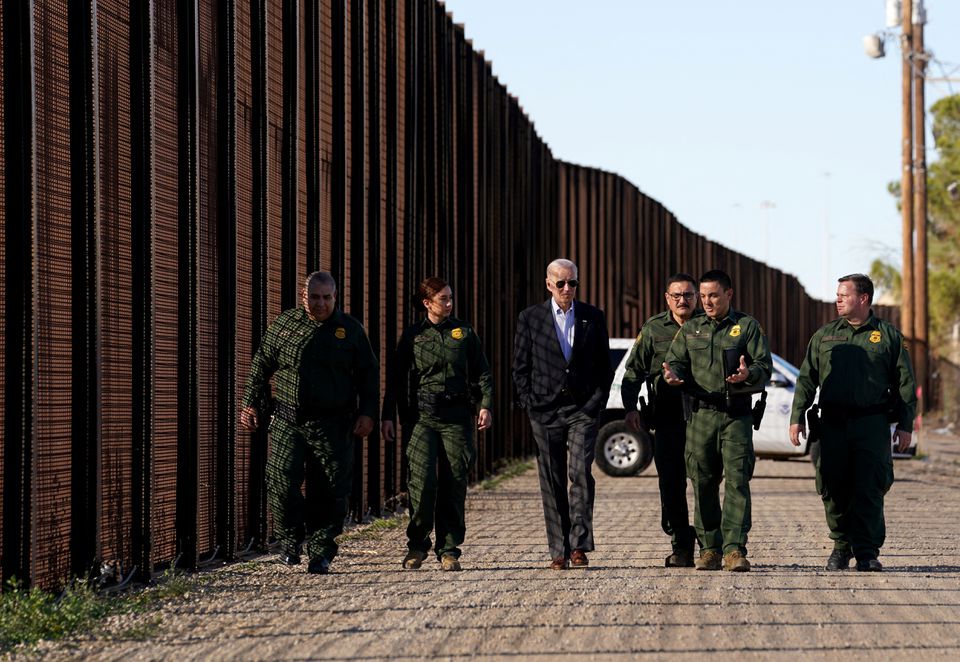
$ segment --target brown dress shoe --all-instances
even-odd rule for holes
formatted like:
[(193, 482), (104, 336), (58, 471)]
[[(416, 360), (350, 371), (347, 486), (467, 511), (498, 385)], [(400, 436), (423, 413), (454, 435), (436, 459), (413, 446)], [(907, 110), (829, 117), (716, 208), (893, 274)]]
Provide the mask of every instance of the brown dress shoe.
[(569, 565), (569, 559), (562, 556), (560, 556), (553, 559), (549, 567), (553, 570), (564, 570), (568, 569)]
[(570, 562), (573, 567), (585, 567), (589, 565), (589, 562), (586, 553), (582, 550), (573, 550), (570, 558)]

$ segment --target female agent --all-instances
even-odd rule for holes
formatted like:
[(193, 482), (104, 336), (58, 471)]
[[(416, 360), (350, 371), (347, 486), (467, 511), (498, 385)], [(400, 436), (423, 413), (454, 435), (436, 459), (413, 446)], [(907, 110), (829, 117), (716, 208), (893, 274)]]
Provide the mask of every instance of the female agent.
[(408, 491), (411, 507), (411, 518), (407, 529), (408, 551), (402, 563), (404, 569), (419, 569), (431, 547), (430, 533), (435, 527), (436, 538), (435, 553), (444, 571), (461, 570), (459, 546), (465, 538), (464, 510), (469, 469), (476, 453), (473, 425), (475, 408), (478, 403), (477, 429), (483, 431), (491, 426), (492, 375), (479, 338), (471, 326), (451, 316), (453, 305), (452, 289), (439, 277), (429, 277), (418, 285), (417, 300), (426, 311), (426, 318), (403, 332), (388, 368), (381, 427), (382, 437), (391, 442), (395, 436), (395, 420), (399, 409), (401, 424), (414, 427), (407, 446), (409, 469)]

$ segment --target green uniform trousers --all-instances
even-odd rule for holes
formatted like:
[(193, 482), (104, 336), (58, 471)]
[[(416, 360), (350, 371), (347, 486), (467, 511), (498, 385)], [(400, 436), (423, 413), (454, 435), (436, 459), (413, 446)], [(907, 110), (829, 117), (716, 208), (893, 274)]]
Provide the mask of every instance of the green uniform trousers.
[(853, 552), (857, 557), (876, 558), (885, 539), (884, 496), (889, 490), (894, 480), (889, 424), (885, 415), (881, 414), (846, 419), (823, 417), (821, 421), (821, 454), (816, 466), (816, 486), (823, 501), (827, 522), (835, 549)]
[[(296, 425), (274, 418), (270, 428), (271, 450), (266, 469), (268, 500), (273, 515), (274, 535), (285, 547), (293, 548), (305, 540), (308, 558), (323, 557), (331, 561), (339, 550), (335, 538), (342, 532), (352, 486), (353, 455), (352, 418), (347, 416), (337, 416)], [(306, 497), (300, 489), (306, 480)]]
[(678, 415), (674, 420), (658, 421), (654, 437), (654, 459), (657, 470), (661, 505), (661, 525), (664, 532), (671, 536), (673, 551), (683, 550), (692, 552), (696, 536), (694, 528), (690, 525), (686, 493), (687, 487), (687, 479), (685, 463), (685, 421)]
[[(755, 459), (752, 441), (752, 419), (750, 415), (731, 417), (725, 412), (701, 408), (693, 414), (687, 424), (685, 453), (687, 472), (693, 488), (695, 507), (694, 524), (702, 550), (726, 553), (738, 550), (746, 556), (747, 535), (751, 527), (751, 499), (749, 482), (753, 474)], [(721, 479), (725, 484), (723, 504), (721, 509), (719, 490)]]
[(408, 549), (426, 552), (431, 548), (430, 535), (435, 525), (436, 541), (435, 551), (438, 558), (447, 553), (459, 559), (461, 552), (459, 546), (465, 539), (465, 501), (470, 467), (475, 457), (473, 418), (460, 422), (442, 422), (429, 414), (421, 413), (407, 446), (409, 469), (408, 490), (411, 506), (411, 518), (407, 529)]

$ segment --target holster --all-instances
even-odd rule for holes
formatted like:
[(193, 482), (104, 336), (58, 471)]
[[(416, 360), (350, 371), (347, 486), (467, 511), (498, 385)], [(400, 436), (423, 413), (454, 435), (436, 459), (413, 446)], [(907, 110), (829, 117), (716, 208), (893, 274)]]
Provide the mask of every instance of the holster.
[(808, 443), (811, 444), (819, 441), (821, 434), (821, 423), (819, 406), (815, 404), (806, 412), (807, 424), (807, 435)]
[(263, 396), (259, 402), (255, 404), (255, 409), (257, 409), (259, 416), (264, 419), (267, 419), (274, 414), (276, 401), (268, 392), (267, 394)]
[(649, 405), (643, 395), (638, 398), (638, 407), (641, 427), (648, 431), (654, 427), (654, 415), (655, 407), (653, 403), (654, 399), (652, 396)]
[(767, 396), (767, 392), (764, 390), (761, 395), (760, 399), (755, 403), (752, 412), (754, 430), (759, 430), (765, 412)]
[(472, 405), (477, 406), (482, 402), (483, 396), (482, 390), (479, 384), (471, 384), (469, 387), (469, 398)]
[(894, 390), (890, 389), (887, 396), (886, 412), (888, 423), (899, 423), (904, 405), (899, 393)]
[(278, 419), (287, 423), (295, 425), (298, 424), (297, 416), (298, 416), (297, 408), (282, 402), (273, 399), (273, 415)]
[(693, 413), (699, 412), (699, 406), (700, 400), (694, 396), (685, 392), (681, 393), (681, 400), (683, 411), (683, 416), (685, 421), (689, 421), (692, 417)]

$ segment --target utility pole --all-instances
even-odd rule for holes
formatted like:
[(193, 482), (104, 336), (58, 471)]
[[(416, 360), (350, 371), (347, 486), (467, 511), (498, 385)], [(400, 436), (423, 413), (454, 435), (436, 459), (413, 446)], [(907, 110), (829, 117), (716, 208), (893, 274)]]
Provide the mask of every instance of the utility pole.
[(914, 324), (914, 291), (913, 236), (914, 224), (913, 220), (914, 202), (913, 179), (913, 139), (912, 86), (913, 73), (912, 0), (903, 0), (901, 45), (902, 61), (902, 169), (901, 189), (902, 239), (903, 262), (902, 273), (901, 329), (913, 355), (915, 333)]
[[(913, 356), (917, 382), (923, 398), (927, 398), (929, 366), (927, 272), (927, 197), (925, 135), (925, 73), (927, 58), (924, 48), (924, 33), (925, 13), (922, 0), (917, 0), (914, 15), (905, 13), (905, 18), (910, 17), (912, 22), (913, 69), (913, 101), (914, 181), (913, 218), (916, 236), (916, 250), (914, 262), (913, 292), (914, 298), (914, 331)], [(921, 412), (925, 404), (921, 402)]]
[[(903, 264), (902, 268), (901, 327), (908, 348), (912, 355), (921, 397), (926, 397), (929, 392), (929, 367), (930, 361), (927, 280), (928, 265), (927, 254), (927, 195), (925, 137), (925, 73), (928, 56), (924, 49), (924, 26), (926, 19), (923, 0), (887, 0), (887, 28), (901, 25), (902, 81), (902, 163), (901, 196)], [(870, 58), (884, 57), (883, 33), (864, 37), (864, 50)], [(914, 244), (914, 232), (916, 232), (916, 248)], [(925, 404), (921, 402), (921, 411)]]

